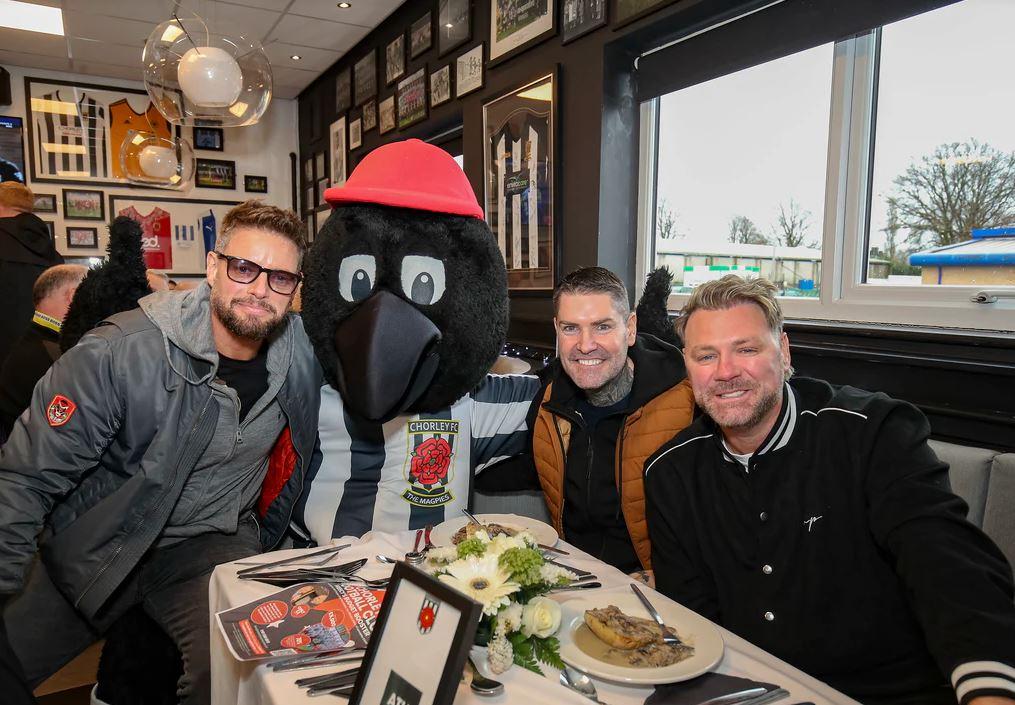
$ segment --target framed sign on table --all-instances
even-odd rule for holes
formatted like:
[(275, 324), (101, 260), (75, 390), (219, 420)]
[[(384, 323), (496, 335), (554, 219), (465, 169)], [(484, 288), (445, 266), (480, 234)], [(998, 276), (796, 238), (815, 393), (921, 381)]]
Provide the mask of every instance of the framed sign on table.
[[(344, 184), (346, 179), (346, 119), (345, 115), (332, 123), (329, 129), (329, 149), (331, 169), (331, 183), (335, 186), (340, 186)], [(319, 178), (324, 174), (318, 173)]]
[(509, 57), (522, 52), (556, 33), (556, 0), (535, 0), (522, 4), (514, 0), (488, 0), (490, 5), (490, 29), (489, 40), (490, 44), (489, 57), (492, 65)]
[(558, 257), (555, 233), (556, 214), (557, 124), (557, 70), (484, 103), (483, 110), (485, 211), (488, 222), (495, 235), (506, 264), (509, 289), (515, 291), (549, 291), (555, 287)]
[(25, 77), (25, 110), (28, 126), (30, 176), (32, 182), (67, 183), (83, 183), (94, 186), (129, 184), (120, 161), (121, 147), (131, 132), (147, 132), (168, 140), (180, 137), (179, 128), (173, 128), (152, 103), (147, 93), (142, 90), (30, 77)]
[(207, 252), (213, 250), (223, 218), (238, 201), (187, 199), (172, 199), (150, 196), (109, 195), (109, 209), (112, 217), (124, 215), (140, 223), (142, 230), (142, 249), (147, 268), (171, 271), (178, 274), (204, 275)]

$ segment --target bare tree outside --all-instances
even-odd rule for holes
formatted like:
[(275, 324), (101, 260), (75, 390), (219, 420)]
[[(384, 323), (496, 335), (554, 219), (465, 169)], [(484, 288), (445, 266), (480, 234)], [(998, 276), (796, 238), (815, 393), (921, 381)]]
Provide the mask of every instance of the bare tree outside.
[(907, 239), (903, 236), (898, 214), (898, 205), (893, 198), (889, 198), (888, 202), (886, 226), (880, 230), (885, 234), (885, 241), (883, 249), (872, 247), (871, 256), (888, 260), (890, 264), (890, 274), (897, 275), (917, 275), (921, 272), (919, 267), (908, 264), (908, 256), (914, 251), (911, 246), (907, 247)]
[(942, 144), (930, 155), (910, 164), (906, 171), (894, 179), (895, 192), (889, 201), (897, 210), (898, 225), (910, 231), (906, 241), (914, 245), (939, 247), (970, 239), (972, 229), (1004, 226), (1015, 223), (1015, 152), (1006, 153), (972, 139), (966, 142)]
[(788, 247), (808, 247), (815, 248), (819, 246), (816, 240), (807, 240), (811, 225), (810, 221), (811, 213), (803, 208), (791, 197), (788, 208), (783, 204), (779, 203), (779, 213), (773, 233), (773, 237), (778, 244)]
[(734, 215), (729, 222), (729, 242), (741, 244), (760, 244), (764, 245), (771, 244), (767, 237), (761, 233), (757, 227), (749, 217), (742, 215)]
[(662, 239), (674, 239), (684, 236), (678, 230), (676, 222), (676, 215), (673, 210), (669, 206), (665, 197), (662, 197), (657, 204), (656, 219), (656, 237)]

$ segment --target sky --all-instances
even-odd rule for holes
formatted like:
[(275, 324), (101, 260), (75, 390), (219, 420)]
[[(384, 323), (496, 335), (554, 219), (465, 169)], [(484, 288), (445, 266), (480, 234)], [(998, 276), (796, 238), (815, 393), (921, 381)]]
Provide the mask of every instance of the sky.
[[(729, 220), (735, 215), (746, 215), (768, 236), (776, 223), (779, 203), (788, 205), (791, 198), (810, 214), (810, 239), (820, 241), (824, 207), (833, 50), (830, 43), (661, 97), (660, 113), (658, 198), (664, 198), (676, 215), (677, 229), (695, 243), (727, 239)], [(1004, 151), (1015, 151), (1015, 52), (1011, 47), (1011, 32), (1015, 24), (1015, 0), (965, 0), (960, 3), (886, 26), (883, 35), (874, 168), (874, 203), (871, 220), (872, 245), (882, 244), (886, 196), (892, 192), (892, 180), (910, 164), (945, 142), (961, 142), (974, 138)]]

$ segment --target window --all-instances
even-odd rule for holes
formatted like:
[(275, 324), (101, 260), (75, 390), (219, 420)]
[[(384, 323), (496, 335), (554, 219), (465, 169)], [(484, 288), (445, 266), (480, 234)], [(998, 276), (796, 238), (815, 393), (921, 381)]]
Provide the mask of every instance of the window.
[[(1005, 29), (1015, 25), (1015, 4), (1005, 0), (966, 0), (862, 34), (764, 63), (670, 93), (642, 105), (642, 196), (639, 250), (644, 269), (665, 264), (676, 274), (671, 306), (679, 309), (692, 287), (730, 271), (769, 278), (779, 286), (787, 316), (804, 319), (1015, 331), (1015, 131), (1011, 127), (1015, 96), (1009, 89), (1012, 61)], [(995, 303), (974, 303), (972, 299), (984, 291)]]

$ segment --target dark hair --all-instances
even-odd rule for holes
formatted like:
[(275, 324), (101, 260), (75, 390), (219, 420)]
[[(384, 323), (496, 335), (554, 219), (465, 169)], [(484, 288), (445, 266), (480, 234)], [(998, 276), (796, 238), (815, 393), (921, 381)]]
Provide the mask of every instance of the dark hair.
[(265, 204), (259, 200), (248, 200), (231, 209), (223, 218), (222, 226), (215, 245), (218, 251), (224, 251), (228, 244), (233, 230), (238, 227), (245, 227), (257, 229), (277, 234), (293, 242), (297, 247), (301, 263), (307, 248), (305, 235), (306, 231), (304, 223), (294, 211)]
[(559, 283), (554, 292), (553, 299), (554, 316), (558, 313), (560, 297), (564, 295), (606, 294), (610, 297), (616, 309), (624, 319), (631, 313), (627, 290), (623, 282), (613, 273), (607, 269), (597, 266), (580, 268), (571, 272)]

